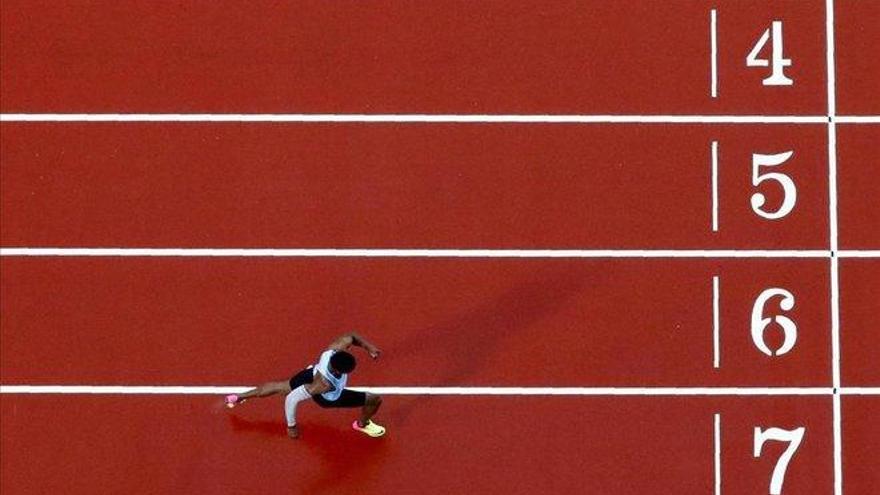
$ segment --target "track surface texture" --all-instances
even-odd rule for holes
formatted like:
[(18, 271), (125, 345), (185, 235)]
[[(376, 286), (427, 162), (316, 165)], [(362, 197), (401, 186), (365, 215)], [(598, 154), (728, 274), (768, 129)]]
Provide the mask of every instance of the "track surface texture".
[[(491, 494), (873, 495), (880, 492), (880, 334), (880, 97), (880, 2), (859, 0), (487, 1), (378, 2), (3, 0), (0, 7), (0, 488), (3, 495), (116, 493)], [(349, 385), (384, 395), (376, 421), (388, 427), (385, 437), (373, 440), (350, 429), (357, 411), (299, 407), (300, 440), (286, 438), (282, 396), (223, 408), (223, 394), (290, 376), (311, 363), (335, 337), (355, 329), (384, 350), (377, 362), (362, 353)]]

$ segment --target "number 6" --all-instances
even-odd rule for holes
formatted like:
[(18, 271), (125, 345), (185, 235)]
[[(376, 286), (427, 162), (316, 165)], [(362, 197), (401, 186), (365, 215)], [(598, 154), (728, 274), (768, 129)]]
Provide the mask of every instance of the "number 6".
[(765, 181), (770, 180), (778, 182), (782, 187), (785, 199), (779, 209), (774, 212), (765, 211), (761, 207), (766, 203), (766, 197), (761, 193), (756, 193), (751, 196), (751, 205), (754, 212), (764, 218), (774, 220), (782, 218), (789, 214), (795, 206), (797, 198), (797, 189), (792, 179), (785, 174), (777, 173), (771, 173), (761, 174), (761, 168), (778, 166), (787, 161), (793, 154), (793, 150), (773, 155), (752, 154), (752, 183), (756, 187)]
[(795, 299), (792, 293), (784, 289), (778, 288), (771, 288), (765, 290), (759, 295), (754, 304), (751, 317), (751, 336), (755, 345), (760, 351), (769, 356), (773, 356), (774, 354), (764, 341), (764, 330), (773, 320), (782, 328), (784, 336), (783, 345), (776, 351), (775, 356), (780, 356), (790, 351), (795, 345), (797, 338), (797, 326), (789, 317), (778, 315), (772, 318), (763, 318), (764, 307), (770, 298), (777, 296), (783, 296), (779, 305), (782, 310), (789, 311), (795, 306)]

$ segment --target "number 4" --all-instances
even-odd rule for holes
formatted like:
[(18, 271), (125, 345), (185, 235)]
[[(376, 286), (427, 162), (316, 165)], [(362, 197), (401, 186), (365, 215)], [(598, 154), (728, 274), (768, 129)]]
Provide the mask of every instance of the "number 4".
[(774, 495), (781, 495), (784, 479), (788, 465), (802, 441), (805, 431), (805, 427), (800, 427), (793, 430), (786, 430), (779, 428), (769, 428), (763, 432), (760, 427), (755, 427), (754, 432), (754, 458), (760, 457), (763, 445), (767, 440), (789, 442), (789, 445), (779, 458), (773, 471), (771, 478), (769, 494)]
[[(784, 68), (792, 65), (791, 59), (784, 58), (783, 51), (783, 26), (782, 21), (773, 21), (771, 27), (765, 30), (746, 58), (746, 63), (748, 67), (768, 67), (772, 65), (771, 75), (763, 80), (763, 85), (768, 86), (788, 86), (793, 85), (793, 80), (784, 75)], [(772, 61), (758, 57), (760, 53), (770, 38), (771, 30), (772, 32), (772, 52), (771, 57)]]

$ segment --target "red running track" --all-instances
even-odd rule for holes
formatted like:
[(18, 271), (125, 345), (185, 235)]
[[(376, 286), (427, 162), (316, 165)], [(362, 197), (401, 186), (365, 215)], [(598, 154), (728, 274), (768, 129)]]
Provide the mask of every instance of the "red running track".
[[(0, 95), (2, 112), (155, 112), (484, 113), (716, 113), (825, 114), (824, 0), (718, 2), (706, 0), (660, 4), (630, 0), (611, 2), (468, 2), (444, 0), (423, 4), (370, 5), (257, 2), (192, 2), (188, 10), (146, 1), (73, 3), (69, 2), (5, 0), (0, 31)], [(870, 55), (879, 41), (880, 4), (868, 1), (837, 1), (836, 10), (837, 113), (844, 115), (880, 114), (880, 101), (875, 97), (880, 61)], [(785, 22), (785, 46), (795, 86), (769, 90), (761, 85), (763, 70), (745, 67), (744, 58), (773, 19)], [(709, 99), (708, 11), (719, 10), (719, 98)]]
[[(354, 326), (387, 352), (381, 365), (365, 362), (354, 382), (364, 385), (452, 386), (831, 386), (827, 260), (543, 260), (359, 259), (2, 259), (2, 375), (7, 383), (244, 385), (287, 376), (311, 362), (332, 339)], [(762, 354), (751, 340), (750, 317), (757, 295), (771, 286), (790, 290), (797, 303), (786, 315), (798, 323), (798, 341), (792, 352), (775, 358)], [(721, 369), (713, 369), (712, 276), (721, 280)], [(782, 345), (782, 332), (773, 324), (764, 333), (770, 348)], [(765, 316), (780, 314), (779, 297), (765, 305)], [(853, 356), (876, 354), (876, 343), (863, 350), (849, 349)], [(868, 361), (865, 369), (847, 369), (856, 375), (871, 372)], [(250, 359), (228, 359), (231, 355), (254, 356)]]
[(880, 368), (876, 364), (880, 362), (880, 339), (877, 338), (880, 327), (880, 301), (877, 296), (880, 292), (880, 259), (860, 259), (856, 260), (841, 260), (840, 269), (841, 299), (840, 303), (841, 321), (842, 382), (851, 386), (877, 386), (880, 382)]
[(880, 99), (876, 98), (876, 84), (880, 77), (880, 60), (876, 57), (866, 57), (880, 41), (880, 32), (877, 28), (880, 24), (880, 3), (869, 1), (837, 1), (835, 8), (835, 36), (836, 40), (835, 63), (838, 114), (875, 115), (880, 114)]
[(845, 494), (867, 495), (880, 491), (880, 472), (872, 462), (880, 452), (880, 431), (876, 423), (877, 413), (880, 409), (880, 397), (872, 396), (868, 397), (844, 397), (842, 403), (842, 416), (846, 419), (842, 425), (843, 445), (843, 469), (847, 480)]
[(880, 143), (880, 125), (839, 126), (837, 145), (838, 173), (839, 229), (840, 247), (844, 249), (878, 249), (880, 243), (880, 205), (880, 176), (877, 172), (880, 168), (880, 155), (876, 151), (877, 143)]
[[(0, 245), (9, 246), (728, 248), (826, 249), (829, 237), (826, 126), (588, 126), (24, 125), (3, 123)], [(745, 385), (831, 386), (828, 261), (556, 260), (2, 259), (0, 383), (236, 384), (280, 377), (313, 360), (318, 349), (354, 322), (387, 350), (381, 362), (363, 365), (355, 379), (366, 385), (670, 386)], [(824, 1), (647, 3), (627, 1), (585, 6), (581, 3), (439, 2), (378, 8), (369, 4), (191, 3), (187, 7), (151, 2), (6, 2), (0, 20), (0, 108), (4, 112), (666, 113), (825, 114)], [(297, 445), (282, 436), (279, 401), (256, 403), (229, 414), (214, 397), (105, 397), (0, 395), (0, 489), (3, 493), (180, 492), (314, 492), (711, 493), (711, 415), (723, 415), (725, 493), (764, 493), (781, 444), (769, 445), (760, 460), (752, 457), (752, 429), (805, 426), (807, 433), (786, 477), (786, 493), (830, 493), (833, 478), (831, 397), (763, 398), (389, 397), (381, 414), (391, 434), (376, 442), (346, 430), (350, 414), (304, 411), (305, 438)], [(841, 248), (877, 249), (876, 126), (838, 126)], [(877, 385), (877, 260), (840, 261), (842, 374), (846, 385)], [(876, 83), (877, 3), (839, 1), (837, 10), (838, 114), (877, 114)], [(876, 397), (845, 397), (843, 401), (843, 467), (847, 495), (878, 491)], [(758, 292), (770, 286), (784, 286), (797, 296), (798, 346), (787, 356), (772, 359), (757, 352), (748, 335), (749, 310)], [(794, 160), (783, 167), (799, 186), (799, 205), (785, 221), (761, 222), (749, 210), (750, 153), (775, 153), (794, 148)], [(764, 88), (764, 70), (744, 68), (743, 58), (773, 19), (783, 19), (793, 87)], [(721, 149), (721, 232), (709, 233), (709, 143), (717, 139)], [(708, 98), (708, 9), (719, 8), (720, 97)], [(722, 368), (711, 369), (711, 276), (722, 276)], [(230, 347), (261, 359), (228, 359)], [(778, 346), (778, 329), (770, 329), (767, 341)], [(574, 367), (559, 359), (571, 354), (581, 361)]]
[[(599, 249), (736, 248), (828, 249), (828, 190), (826, 129), (822, 126), (691, 126), (443, 125), (89, 124), (40, 125), (3, 124), (2, 239), (3, 246), (114, 247), (595, 248)], [(776, 182), (752, 186), (752, 153), (776, 154), (788, 151), (795, 154), (777, 169), (795, 181), (798, 200), (793, 212), (779, 220), (765, 220), (752, 211), (750, 197), (759, 192), (767, 196), (767, 210), (779, 209), (783, 190)], [(850, 194), (842, 204), (843, 233), (863, 247), (877, 229), (865, 228), (864, 211), (879, 212), (870, 195)], [(841, 168), (847, 167), (845, 186), (869, 190), (876, 185), (865, 166), (871, 150), (860, 148), (841, 158)], [(712, 233), (711, 141), (719, 144), (719, 231)]]
[[(674, 114), (687, 113), (824, 115), (826, 111), (825, 20), (824, 0), (766, 2), (753, 0), (720, 3), (715, 0), (661, 3), (626, 0), (613, 2), (467, 1), (453, 0), (393, 4), (277, 2), (190, 2), (185, 8), (173, 3), (104, 0), (86, 3), (5, 0), (1, 28), (0, 61), (6, 69), (0, 76), (3, 112), (176, 113), (502, 113)], [(745, 57), (774, 18), (785, 21), (785, 49), (794, 61), (788, 70), (796, 85), (766, 89), (762, 84), (766, 70), (746, 67)], [(719, 98), (710, 98), (709, 10), (717, 6), (719, 13)], [(840, 40), (859, 48), (871, 43), (857, 32)], [(877, 77), (876, 62), (862, 60), (857, 73)], [(854, 97), (869, 97), (855, 86)], [(854, 26), (865, 26), (856, 14)], [(872, 8), (853, 8), (862, 14)]]
[[(759, 460), (752, 457), (753, 427), (806, 428), (805, 438), (787, 472), (784, 493), (831, 493), (831, 400), (825, 397), (769, 398), (684, 398), (484, 397), (389, 397), (380, 415), (389, 425), (389, 434), (378, 440), (358, 436), (345, 427), (353, 418), (351, 413), (302, 407), (303, 438), (295, 442), (285, 437), (281, 399), (250, 403), (229, 413), (215, 397), (2, 397), (1, 404), (3, 493), (90, 493), (97, 487), (106, 492), (127, 493), (413, 493), (613, 493), (617, 495), (642, 495), (646, 493), (713, 493), (713, 413), (722, 414), (722, 478), (727, 494), (764, 493), (783, 444), (770, 442)], [(847, 493), (869, 495), (856, 481)]]

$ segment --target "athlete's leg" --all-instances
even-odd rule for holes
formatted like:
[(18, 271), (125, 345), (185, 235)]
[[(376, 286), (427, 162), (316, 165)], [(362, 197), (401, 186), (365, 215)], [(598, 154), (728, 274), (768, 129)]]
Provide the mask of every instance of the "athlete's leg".
[(368, 424), (371, 418), (375, 415), (382, 403), (382, 399), (380, 395), (370, 393), (366, 393), (366, 400), (362, 408), (361, 418), (358, 421), (358, 425), (362, 427)]
[(344, 389), (337, 400), (331, 401), (324, 398), (320, 395), (314, 395), (313, 399), (317, 404), (323, 408), (361, 408), (361, 417), (351, 423), (353, 428), (372, 437), (379, 437), (385, 434), (385, 428), (375, 423), (371, 420), (381, 405), (382, 399), (379, 395), (346, 389)]
[(288, 430), (288, 436), (292, 438), (299, 438), (299, 432), (297, 424), (296, 413), (299, 403), (312, 398), (311, 384), (305, 384), (299, 386), (287, 394), (285, 401), (285, 414)]
[(313, 382), (313, 370), (309, 367), (302, 370), (285, 382), (269, 382), (241, 394), (234, 394), (226, 396), (226, 405), (231, 408), (237, 404), (252, 397), (266, 397), (278, 394), (286, 394), (300, 386), (309, 383)]
[(268, 382), (258, 386), (243, 393), (230, 395), (226, 397), (227, 406), (231, 407), (248, 399), (253, 398), (259, 398), (268, 397), (273, 395), (289, 393), (291, 391), (289, 381), (279, 381), (275, 382)]

